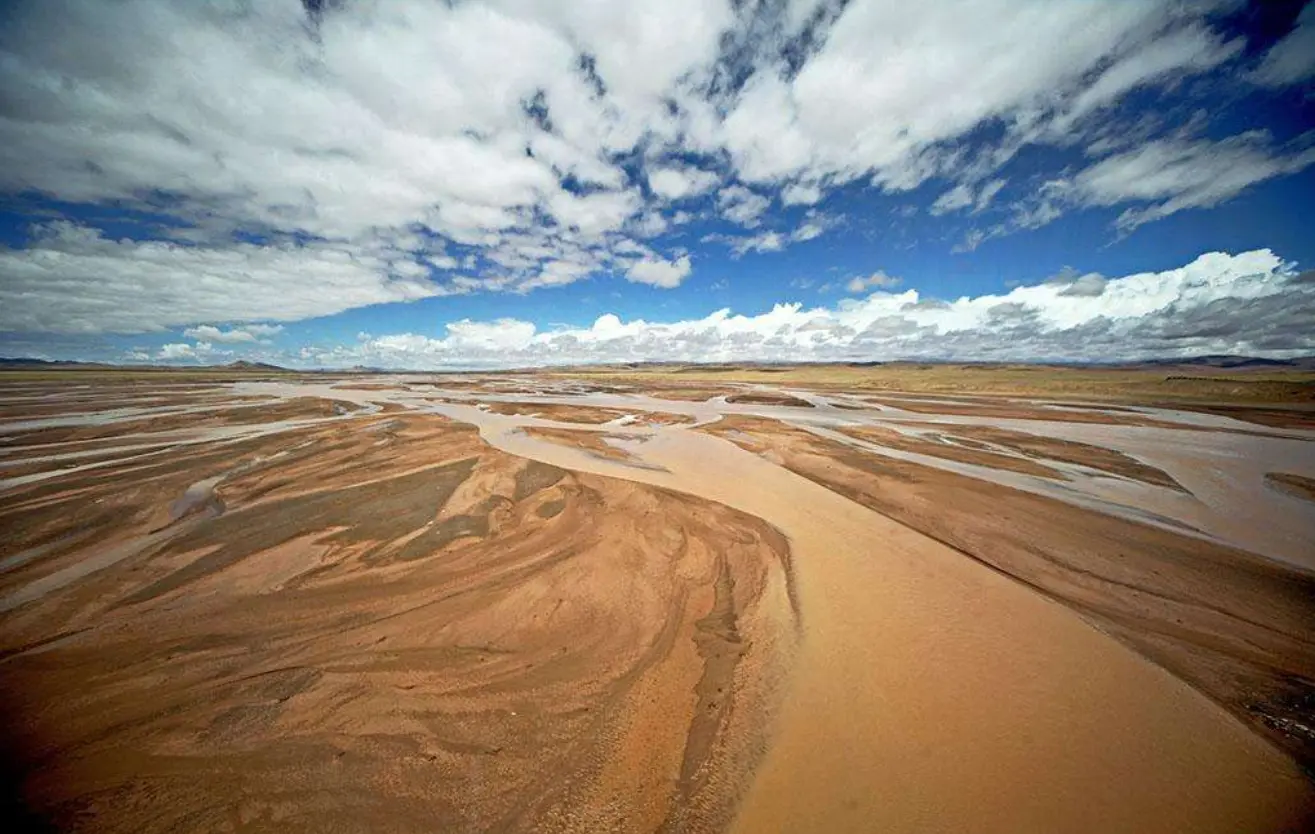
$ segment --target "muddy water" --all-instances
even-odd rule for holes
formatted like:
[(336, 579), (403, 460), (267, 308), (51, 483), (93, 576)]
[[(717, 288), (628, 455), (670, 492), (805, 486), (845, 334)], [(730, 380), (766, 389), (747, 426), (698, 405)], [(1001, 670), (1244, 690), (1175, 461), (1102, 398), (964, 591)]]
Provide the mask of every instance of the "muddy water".
[(719, 440), (681, 430), (663, 432), (631, 452), (667, 472), (640, 472), (542, 444), (500, 427), (487, 427), (485, 439), (516, 454), (681, 489), (766, 518), (788, 534), (795, 554), (805, 640), (771, 747), (741, 810), (738, 831), (952, 830), (1229, 831), (1271, 829), (1308, 788), (1289, 761), (1186, 686), (1048, 601), (969, 562), (937, 543)]
[[(1146, 488), (1125, 480), (1100, 478), (1060, 485), (1038, 478), (1016, 478), (997, 470), (973, 471), (973, 476), (1074, 502), (1074, 493), (1105, 502), (1104, 511), (1144, 521), (1146, 512), (1172, 520), (1228, 544), (1308, 570), (1315, 571), (1315, 504), (1265, 489), (1265, 473), (1279, 471), (1310, 476), (1315, 473), (1315, 434), (1285, 431), (1263, 436), (1249, 425), (1248, 432), (1178, 430), (1152, 427), (886, 412), (873, 425), (889, 420), (915, 420), (946, 425), (990, 426), (1109, 448), (1165, 471), (1192, 494), (1187, 498), (1167, 488)], [(922, 462), (951, 470), (957, 467), (930, 459)], [(1238, 422), (1212, 416), (1211, 421)]]
[[(807, 395), (814, 408), (675, 401), (625, 394), (568, 394), (546, 387), (540, 396), (472, 394), (468, 405), (432, 402), (428, 396), (464, 397), (440, 388), (374, 391), (335, 388), (330, 384), (242, 383), (233, 393), (324, 397), (367, 405), (369, 414), (388, 401), (473, 423), (489, 443), (505, 451), (557, 466), (666, 487), (723, 503), (767, 520), (791, 538), (804, 634), (764, 758), (744, 795), (735, 831), (1277, 831), (1288, 810), (1313, 801), (1309, 784), (1286, 758), (1194, 690), (1058, 606), (938, 543), (730, 443), (683, 426), (612, 425), (598, 427), (636, 459), (634, 466), (535, 438), (522, 430), (532, 426), (589, 430), (578, 424), (489, 413), (475, 406), (480, 401), (542, 402), (685, 414), (704, 424), (727, 414), (763, 415), (822, 432), (847, 424), (898, 427), (901, 421), (987, 424), (1115, 448), (1168, 472), (1196, 496), (1115, 478), (1085, 477), (1074, 468), (1067, 484), (974, 466), (972, 476), (1042, 492), (1106, 511), (1183, 523), (1273, 557), (1295, 557), (1315, 533), (1305, 520), (1273, 521), (1297, 500), (1249, 485), (1269, 467), (1315, 475), (1305, 441), (1133, 427), (918, 414), (893, 408), (859, 412), (832, 407), (833, 398)], [(29, 599), (132, 555), (113, 548), (18, 592)], [(290, 421), (247, 427), (214, 427), (187, 434), (195, 442), (274, 432), (319, 421)], [(1242, 497), (1258, 502), (1243, 520), (1209, 520)], [(919, 455), (919, 462), (951, 470), (968, 465)], [(186, 503), (205, 502), (203, 484)], [(0, 610), (22, 603), (10, 596)]]
[[(927, 456), (867, 447), (874, 451), (1025, 490), (1133, 520), (1183, 530), (1315, 572), (1315, 503), (1265, 488), (1265, 473), (1282, 471), (1315, 478), (1315, 431), (1273, 430), (1221, 416), (1164, 409), (1139, 408), (1141, 414), (1165, 422), (1182, 424), (1185, 429), (1061, 421), (1066, 410), (1056, 405), (1056, 421), (932, 414), (906, 411), (890, 405), (863, 412), (834, 408), (832, 402), (845, 400), (792, 390), (782, 391), (813, 403), (813, 409), (726, 403), (721, 398), (705, 402), (668, 401), (635, 394), (599, 394), (568, 396), (479, 395), (479, 399), (568, 404), (683, 414), (695, 418), (692, 428), (715, 421), (724, 413), (769, 417), (808, 429), (867, 426), (904, 430), (906, 422), (995, 427), (1113, 449), (1162, 470), (1185, 487), (1191, 494), (1058, 464), (1071, 478), (1061, 482)], [(829, 437), (855, 445), (851, 439), (828, 433)], [(999, 450), (1006, 455), (1023, 458), (1018, 452)]]
[[(552, 421), (487, 413), (471, 405), (424, 403), (425, 408), (478, 426), (484, 439), (505, 451), (559, 466), (673, 488), (731, 506), (768, 520), (789, 536), (795, 559), (804, 638), (765, 757), (743, 800), (736, 831), (1261, 831), (1278, 829), (1289, 811), (1311, 801), (1309, 786), (1290, 761), (1189, 687), (1051, 602), (901, 525), (722, 440), (683, 428), (607, 427), (607, 433), (644, 435), (646, 442), (624, 444), (643, 466), (632, 466), (533, 438), (520, 429)], [(710, 410), (797, 418), (798, 409), (736, 408), (603, 395), (554, 400), (716, 417)], [(403, 392), (349, 392), (416, 406), (421, 404)]]

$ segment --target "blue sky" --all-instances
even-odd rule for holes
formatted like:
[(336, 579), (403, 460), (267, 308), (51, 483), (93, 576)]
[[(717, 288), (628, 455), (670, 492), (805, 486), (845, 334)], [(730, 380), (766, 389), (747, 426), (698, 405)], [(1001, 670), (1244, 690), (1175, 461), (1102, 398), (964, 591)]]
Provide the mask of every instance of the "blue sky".
[(1224, 352), (1290, 357), (1315, 351), (1315, 6), (1291, 3), (1023, 0), (906, 3), (810, 0), (624, 2), (572, 0), (221, 3), (28, 1), (0, 8), (0, 355), (197, 365), (252, 359), (300, 367), (463, 367), (630, 360), (1128, 359)]

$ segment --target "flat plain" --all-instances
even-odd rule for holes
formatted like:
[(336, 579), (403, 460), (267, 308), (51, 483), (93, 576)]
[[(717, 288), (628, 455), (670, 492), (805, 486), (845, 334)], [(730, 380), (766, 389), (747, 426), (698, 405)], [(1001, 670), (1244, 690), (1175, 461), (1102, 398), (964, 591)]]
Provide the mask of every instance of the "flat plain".
[(895, 366), (611, 367), (489, 374), (303, 374), (256, 371), (13, 371), (0, 377), (0, 727), (15, 797), (38, 820), (67, 831), (1299, 831), (1315, 821), (1315, 374), (1284, 370)]

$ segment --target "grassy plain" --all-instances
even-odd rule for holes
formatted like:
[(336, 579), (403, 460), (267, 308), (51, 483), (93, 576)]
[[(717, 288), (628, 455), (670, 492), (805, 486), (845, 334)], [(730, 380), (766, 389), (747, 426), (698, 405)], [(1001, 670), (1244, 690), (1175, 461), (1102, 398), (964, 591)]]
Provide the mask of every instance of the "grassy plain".
[(1285, 368), (1225, 369), (1192, 366), (1108, 367), (1036, 365), (888, 363), (877, 365), (820, 364), (766, 365), (704, 365), (633, 367), (600, 366), (547, 372), (557, 376), (644, 385), (708, 383), (747, 383), (794, 386), (819, 389), (947, 395), (1052, 397), (1067, 400), (1132, 403), (1258, 404), (1262, 403), (1315, 404), (1315, 371)]

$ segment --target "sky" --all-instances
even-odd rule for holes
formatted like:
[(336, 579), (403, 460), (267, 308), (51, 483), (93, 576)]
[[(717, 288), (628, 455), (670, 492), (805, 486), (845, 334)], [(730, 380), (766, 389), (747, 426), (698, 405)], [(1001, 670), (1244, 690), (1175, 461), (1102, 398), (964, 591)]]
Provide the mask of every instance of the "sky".
[(1282, 358), (1315, 353), (1315, 5), (1231, 0), (649, 0), (215, 0), (10, 0), (0, 4), (0, 356), (135, 363), (222, 364), (242, 359), (295, 367), (470, 368), (632, 361), (1117, 361), (1223, 353)]

